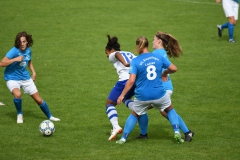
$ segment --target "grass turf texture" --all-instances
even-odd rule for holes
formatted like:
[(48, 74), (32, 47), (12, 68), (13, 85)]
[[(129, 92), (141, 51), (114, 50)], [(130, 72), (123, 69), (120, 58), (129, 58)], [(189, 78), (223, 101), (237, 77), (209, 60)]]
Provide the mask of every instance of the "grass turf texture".
[[(37, 75), (36, 84), (41, 96), (48, 104), (53, 115), (60, 118), (61, 122), (54, 122), (56, 130), (52, 137), (43, 137), (38, 130), (39, 124), (46, 118), (32, 99), (27, 95), (23, 95), (23, 102), (24, 124), (16, 124), (16, 112), (12, 101), (12, 97), (7, 88), (4, 80), (0, 78), (0, 101), (4, 102), (6, 106), (0, 106), (0, 159), (151, 159), (238, 159), (239, 155), (237, 150), (240, 146), (239, 115), (240, 111), (239, 104), (240, 87), (239, 83), (240, 75), (239, 67), (240, 55), (240, 26), (236, 26), (234, 36), (237, 43), (233, 44), (228, 43), (227, 29), (223, 31), (223, 37), (218, 38), (216, 25), (227, 21), (224, 15), (221, 5), (216, 5), (215, 1), (203, 0), (175, 0), (129, 1), (125, 0), (119, 1), (106, 0), (101, 2), (97, 0), (87, 1), (70, 0), (34, 1), (28, 0), (24, 1), (0, 1), (0, 32), (1, 42), (0, 57), (2, 58), (13, 45), (15, 36), (19, 32), (25, 30), (33, 35), (34, 43), (32, 48), (33, 56), (33, 62)], [(171, 60), (179, 68), (178, 72), (171, 76), (174, 86), (174, 93), (172, 97), (173, 106), (190, 128), (196, 133), (192, 142), (179, 145), (175, 143), (171, 126), (156, 110), (149, 110), (149, 139), (142, 141), (133, 139), (140, 132), (137, 125), (131, 134), (126, 144), (120, 145), (107, 141), (110, 134), (111, 126), (105, 113), (105, 102), (108, 94), (118, 78), (112, 66), (108, 61), (104, 52), (107, 40), (105, 34), (118, 35), (122, 50), (134, 51), (136, 38), (141, 35), (147, 36), (151, 45), (153, 36), (158, 30), (170, 33), (178, 39), (185, 54), (180, 58)], [(131, 112), (122, 105), (117, 107), (120, 125), (123, 127), (126, 119)], [(3, 77), (4, 68), (0, 68), (0, 72)]]

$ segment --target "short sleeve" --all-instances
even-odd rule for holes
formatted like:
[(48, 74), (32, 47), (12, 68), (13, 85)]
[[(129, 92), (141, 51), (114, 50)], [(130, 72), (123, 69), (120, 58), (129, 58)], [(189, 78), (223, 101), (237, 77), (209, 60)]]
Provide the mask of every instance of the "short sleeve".
[(114, 52), (110, 54), (109, 57), (109, 61), (112, 63), (114, 63), (118, 61), (115, 56), (116, 52)]

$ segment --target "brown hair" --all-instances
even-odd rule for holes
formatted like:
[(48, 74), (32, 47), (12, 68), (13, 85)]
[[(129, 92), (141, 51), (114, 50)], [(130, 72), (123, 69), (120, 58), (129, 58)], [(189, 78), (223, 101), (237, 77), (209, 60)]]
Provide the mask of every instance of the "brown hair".
[(26, 37), (27, 43), (28, 41), (27, 46), (30, 47), (33, 45), (33, 41), (32, 36), (31, 34), (27, 34), (27, 32), (23, 31), (24, 32), (20, 32), (16, 35), (15, 42), (14, 46), (17, 48), (20, 48), (21, 43), (20, 38), (22, 37)]
[(148, 39), (146, 37), (142, 36), (141, 36), (137, 38), (136, 43), (137, 47), (136, 50), (138, 53), (142, 53), (143, 49), (147, 47), (148, 49), (149, 42), (148, 44)]
[(111, 38), (110, 35), (107, 35), (108, 39), (108, 42), (105, 48), (108, 50), (114, 49), (116, 51), (121, 51), (120, 48), (120, 44), (118, 42), (118, 38), (115, 36)]
[(169, 57), (171, 57), (175, 58), (180, 56), (180, 54), (184, 54), (182, 52), (181, 46), (179, 44), (177, 39), (176, 39), (171, 35), (167, 33), (159, 31), (160, 32), (157, 32), (155, 36), (158, 38), (162, 40), (164, 49), (166, 50)]

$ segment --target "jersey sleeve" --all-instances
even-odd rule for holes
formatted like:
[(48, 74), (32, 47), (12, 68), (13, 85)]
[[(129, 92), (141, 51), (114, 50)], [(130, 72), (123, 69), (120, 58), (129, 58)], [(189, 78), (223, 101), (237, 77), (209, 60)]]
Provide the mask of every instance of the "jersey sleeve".
[(115, 56), (116, 52), (114, 52), (110, 54), (109, 57), (109, 61), (112, 63), (114, 63), (118, 61)]
[(134, 60), (132, 60), (131, 64), (130, 62), (129, 74), (137, 74), (137, 69), (136, 64)]
[(8, 51), (6, 55), (6, 57), (10, 59), (14, 58), (18, 56), (15, 48), (14, 47)]
[(167, 59), (162, 56), (161, 57), (163, 63), (163, 67), (166, 68), (168, 68), (171, 64), (171, 62)]

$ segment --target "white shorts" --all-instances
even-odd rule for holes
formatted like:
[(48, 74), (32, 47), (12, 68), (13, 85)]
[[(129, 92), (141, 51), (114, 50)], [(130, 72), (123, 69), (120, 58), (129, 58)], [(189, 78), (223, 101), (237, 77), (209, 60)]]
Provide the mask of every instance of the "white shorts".
[(166, 94), (161, 98), (156, 100), (144, 101), (137, 100), (135, 97), (134, 102), (133, 108), (134, 112), (138, 114), (138, 115), (142, 115), (146, 113), (147, 113), (148, 109), (149, 104), (150, 105), (155, 108), (156, 108), (160, 111), (162, 111), (169, 107), (171, 104), (171, 100), (170, 98), (171, 94), (170, 92), (166, 92)]
[(222, 4), (224, 12), (226, 16), (226, 17), (230, 17), (234, 16), (234, 19), (237, 20), (238, 20), (238, 14), (239, 4), (236, 2), (232, 0), (222, 0)]
[(30, 80), (18, 80), (20, 81), (14, 80), (10, 80), (6, 82), (7, 86), (11, 93), (12, 93), (12, 92), (14, 88), (18, 88), (20, 90), (21, 87), (23, 89), (25, 94), (33, 95), (34, 93), (38, 92), (38, 91), (35, 84), (32, 79), (28, 79)]

